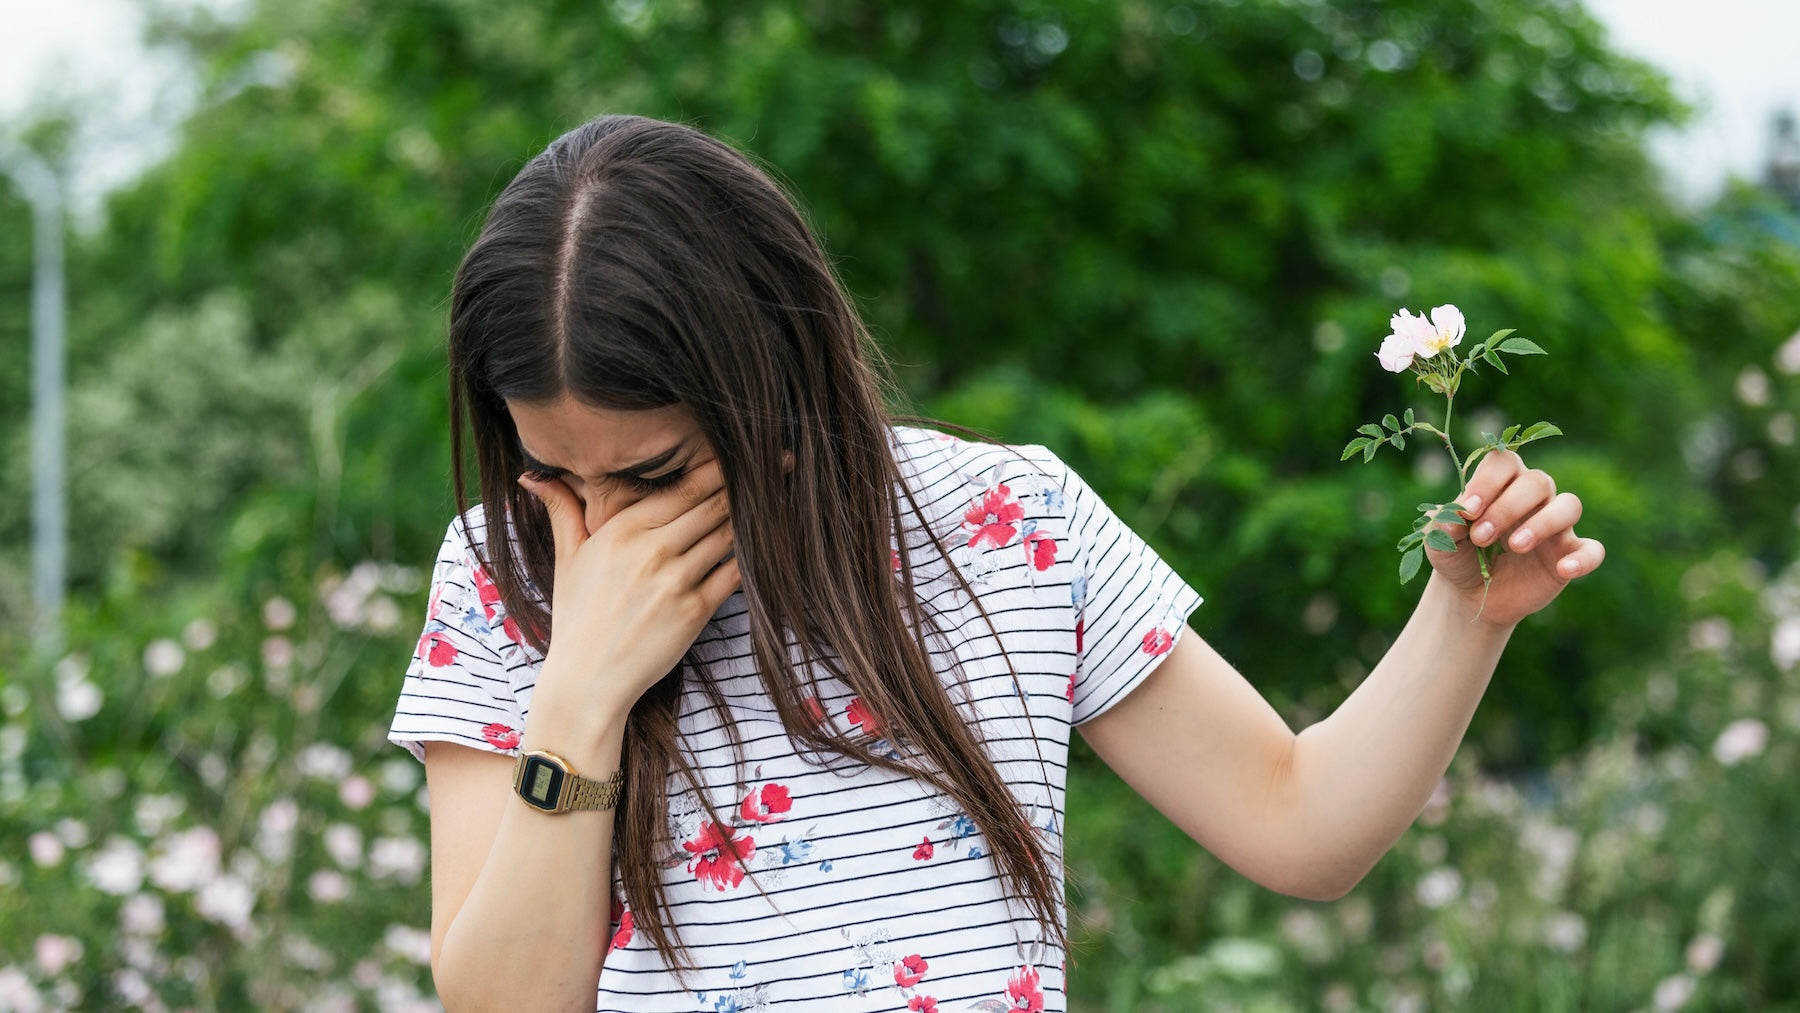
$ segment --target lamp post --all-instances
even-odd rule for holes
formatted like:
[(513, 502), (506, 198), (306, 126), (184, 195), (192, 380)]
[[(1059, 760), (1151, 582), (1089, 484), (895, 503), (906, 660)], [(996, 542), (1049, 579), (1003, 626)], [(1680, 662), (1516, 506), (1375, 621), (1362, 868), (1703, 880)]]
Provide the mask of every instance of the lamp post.
[(0, 142), (0, 171), (11, 177), (32, 207), (34, 220), (32, 307), (32, 362), (33, 624), (36, 648), (45, 659), (53, 659), (63, 650), (62, 614), (65, 589), (66, 551), (64, 363), (65, 299), (63, 247), (63, 196), (61, 183), (53, 169), (37, 154), (18, 146)]

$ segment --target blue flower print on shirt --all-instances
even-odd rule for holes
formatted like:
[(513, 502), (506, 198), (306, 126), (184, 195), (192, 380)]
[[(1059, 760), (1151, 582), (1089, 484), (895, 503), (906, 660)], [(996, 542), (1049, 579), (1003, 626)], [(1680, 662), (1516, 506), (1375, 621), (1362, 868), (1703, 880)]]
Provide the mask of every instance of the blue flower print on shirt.
[(790, 864), (805, 863), (813, 850), (813, 845), (804, 839), (793, 841), (782, 841), (777, 846), (781, 855), (781, 864), (785, 866)]
[(869, 976), (863, 968), (850, 968), (843, 971), (843, 986), (845, 991), (859, 994), (867, 991), (869, 983)]
[(948, 829), (954, 837), (961, 838), (970, 836), (977, 832), (977, 826), (973, 820), (965, 814), (958, 813), (950, 820)]
[(744, 960), (738, 960), (729, 975), (732, 980), (741, 980), (746, 976), (747, 970), (747, 962)]
[(1084, 600), (1087, 586), (1087, 579), (1085, 575), (1078, 574), (1072, 580), (1070, 589), (1072, 605), (1077, 609), (1081, 607)]

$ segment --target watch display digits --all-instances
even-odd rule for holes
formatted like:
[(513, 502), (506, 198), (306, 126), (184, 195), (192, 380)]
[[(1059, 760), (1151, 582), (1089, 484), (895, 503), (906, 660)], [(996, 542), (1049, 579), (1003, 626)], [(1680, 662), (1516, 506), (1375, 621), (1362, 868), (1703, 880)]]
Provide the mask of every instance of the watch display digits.
[(601, 781), (580, 776), (563, 757), (545, 750), (537, 750), (520, 754), (515, 765), (514, 790), (528, 805), (547, 813), (616, 809), (622, 784), (622, 770), (617, 770)]

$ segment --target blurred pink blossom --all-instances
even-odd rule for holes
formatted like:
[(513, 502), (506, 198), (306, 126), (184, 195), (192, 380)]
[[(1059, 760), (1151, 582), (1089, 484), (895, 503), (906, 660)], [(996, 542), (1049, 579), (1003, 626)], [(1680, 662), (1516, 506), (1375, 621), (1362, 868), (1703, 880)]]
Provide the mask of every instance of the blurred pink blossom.
[(171, 892), (187, 892), (199, 889), (219, 876), (221, 847), (217, 832), (206, 826), (198, 826), (162, 838), (158, 843), (157, 853), (150, 862), (150, 879), (158, 888)]
[(1723, 765), (1732, 766), (1761, 754), (1767, 745), (1768, 727), (1761, 721), (1754, 718), (1741, 718), (1730, 723), (1721, 733), (1714, 743), (1713, 754), (1716, 760)]
[(153, 894), (139, 893), (130, 897), (122, 904), (120, 913), (121, 929), (126, 935), (144, 937), (160, 935), (165, 928), (165, 912), (163, 902), (160, 897)]
[(272, 631), (283, 631), (292, 627), (297, 618), (297, 610), (293, 603), (284, 597), (277, 596), (266, 600), (262, 608), (262, 615), (265, 626)]
[(173, 639), (159, 638), (150, 642), (145, 648), (142, 659), (143, 668), (151, 676), (157, 678), (166, 678), (177, 674), (185, 664), (186, 653), (181, 645)]
[(357, 827), (343, 823), (335, 823), (327, 827), (323, 836), (323, 841), (327, 852), (338, 865), (346, 869), (355, 869), (361, 865), (363, 857), (362, 851), (363, 843), (362, 833)]
[(352, 810), (362, 810), (374, 801), (376, 793), (374, 785), (366, 778), (361, 775), (352, 775), (344, 780), (340, 786), (340, 799), (344, 805)]
[(201, 887), (195, 899), (195, 909), (202, 917), (226, 926), (242, 939), (250, 929), (250, 916), (254, 907), (255, 895), (250, 885), (236, 875), (226, 874), (214, 878)]
[(1687, 946), (1684, 957), (1687, 968), (1696, 974), (1705, 974), (1711, 972), (1718, 964), (1724, 953), (1724, 942), (1720, 937), (1707, 933), (1695, 937)]
[(314, 872), (308, 879), (308, 894), (315, 902), (323, 904), (337, 903), (347, 898), (350, 892), (350, 884), (348, 878), (334, 870), (322, 869)]
[(348, 775), (352, 768), (352, 758), (348, 751), (334, 744), (321, 742), (311, 744), (300, 751), (296, 758), (297, 769), (305, 776), (319, 780), (338, 781)]
[(427, 857), (425, 847), (416, 839), (409, 837), (381, 837), (372, 842), (368, 852), (369, 874), (374, 879), (394, 879), (407, 884), (416, 883), (422, 874)]
[(108, 839), (106, 845), (92, 856), (87, 864), (86, 875), (89, 882), (102, 892), (117, 896), (134, 894), (143, 884), (145, 860), (143, 849), (133, 840), (116, 835)]
[(1777, 624), (1772, 632), (1770, 650), (1772, 662), (1783, 671), (1793, 670), (1796, 663), (1800, 663), (1800, 616), (1790, 616), (1783, 619)]
[(54, 867), (62, 862), (65, 852), (64, 845), (55, 834), (45, 831), (40, 831), (30, 835), (27, 842), (29, 852), (35, 864), (41, 867)]
[(194, 619), (185, 626), (182, 632), (181, 639), (188, 649), (195, 651), (203, 651), (213, 646), (217, 639), (217, 626), (209, 620), (203, 617)]
[(53, 977), (58, 975), (69, 965), (79, 960), (83, 953), (83, 945), (79, 940), (69, 937), (48, 933), (37, 936), (34, 946), (35, 959), (46, 975)]
[(1666, 1013), (1682, 1008), (1692, 996), (1697, 982), (1687, 974), (1678, 974), (1664, 979), (1658, 983), (1654, 991), (1653, 1008), (1661, 1013)]
[(385, 946), (396, 955), (421, 966), (429, 966), (431, 953), (431, 938), (429, 932), (404, 925), (392, 924), (387, 927), (383, 941)]
[(44, 999), (32, 984), (27, 974), (15, 966), (0, 967), (0, 1008), (18, 1013), (40, 1013), (44, 1008)]
[(1447, 906), (1460, 896), (1462, 888), (1462, 876), (1455, 868), (1440, 866), (1429, 871), (1420, 880), (1416, 888), (1416, 894), (1420, 903), (1430, 909), (1440, 909)]

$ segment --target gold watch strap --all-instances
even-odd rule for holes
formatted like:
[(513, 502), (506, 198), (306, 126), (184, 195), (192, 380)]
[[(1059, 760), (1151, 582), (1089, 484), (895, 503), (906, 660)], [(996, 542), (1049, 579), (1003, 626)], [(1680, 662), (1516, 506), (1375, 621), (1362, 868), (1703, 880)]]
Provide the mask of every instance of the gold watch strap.
[(566, 787), (565, 791), (569, 792), (566, 810), (608, 810), (616, 808), (622, 788), (622, 769), (618, 769), (604, 779), (598, 780), (586, 778), (571, 774), (572, 788)]

